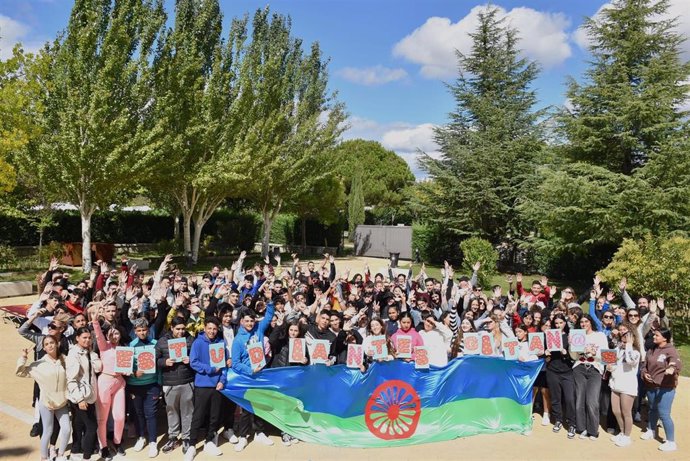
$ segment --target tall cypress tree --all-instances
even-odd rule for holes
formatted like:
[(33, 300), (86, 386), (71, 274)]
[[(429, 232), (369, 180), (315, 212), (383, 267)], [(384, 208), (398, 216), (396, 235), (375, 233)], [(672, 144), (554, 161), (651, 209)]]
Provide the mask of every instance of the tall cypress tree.
[(680, 46), (684, 38), (674, 30), (677, 19), (666, 19), (670, 0), (617, 0), (600, 13), (600, 17), (587, 19), (584, 25), (591, 43), (592, 60), (583, 84), (570, 79), (566, 93), (573, 108), (563, 111), (560, 117), (561, 128), (568, 142), (565, 150), (571, 159), (604, 167), (610, 171), (629, 175), (644, 164), (666, 144), (681, 136), (687, 125), (687, 113), (677, 109), (686, 98), (689, 87), (685, 82), (690, 74), (690, 63), (680, 61)]
[(436, 141), (440, 145), (442, 155), (439, 160), (426, 155), (420, 159), (420, 164), (432, 180), (422, 185), (422, 217), (461, 238), (474, 235), (500, 242), (509, 232), (514, 235), (519, 232), (520, 227), (514, 207), (528, 174), (534, 170), (534, 163), (542, 147), (538, 122), (541, 112), (533, 110), (537, 98), (530, 86), (539, 73), (537, 64), (520, 57), (516, 31), (507, 26), (496, 8), (489, 8), (479, 14), (479, 26), (471, 36), (474, 41), (469, 55), (458, 54), (460, 74), (457, 80), (449, 89), (456, 102), (456, 108), (450, 115), (450, 123), (436, 130)]
[(348, 212), (349, 236), (352, 241), (354, 238), (354, 233), (357, 226), (365, 222), (365, 207), (362, 177), (361, 172), (356, 172), (352, 179), (350, 191), (348, 198)]

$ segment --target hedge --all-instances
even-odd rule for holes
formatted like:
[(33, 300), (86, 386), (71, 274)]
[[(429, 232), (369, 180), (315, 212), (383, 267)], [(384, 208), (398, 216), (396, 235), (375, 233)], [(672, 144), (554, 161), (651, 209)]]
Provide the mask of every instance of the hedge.
[(422, 261), (429, 263), (442, 264), (445, 259), (452, 264), (459, 264), (462, 260), (462, 256), (460, 250), (461, 239), (444, 230), (437, 226), (418, 223), (412, 225), (413, 232), (412, 237), (413, 255), (416, 250), (419, 250)]

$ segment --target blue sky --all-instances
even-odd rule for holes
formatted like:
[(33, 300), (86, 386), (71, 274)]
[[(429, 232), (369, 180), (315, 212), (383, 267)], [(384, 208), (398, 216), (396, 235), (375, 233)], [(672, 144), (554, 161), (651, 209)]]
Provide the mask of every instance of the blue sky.
[[(408, 162), (417, 176), (422, 176), (415, 163), (416, 149), (432, 152), (437, 149), (432, 140), (433, 127), (444, 123), (454, 103), (443, 83), (453, 81), (457, 72), (453, 50), (469, 51), (470, 39), (467, 33), (474, 30), (477, 12), (486, 2), (451, 0), (281, 0), (271, 2), (248, 0), (220, 0), (226, 26), (231, 17), (250, 13), (269, 4), (272, 10), (293, 17), (293, 34), (308, 43), (318, 40), (326, 56), (330, 57), (330, 86), (347, 106), (350, 127), (344, 138), (361, 137), (380, 141), (388, 148), (395, 151)], [(602, 0), (503, 0), (491, 2), (500, 8), (522, 37), (521, 46), (526, 56), (537, 61), (543, 69), (535, 84), (541, 107), (564, 104), (564, 83), (568, 74), (578, 79), (586, 67), (587, 52), (585, 36), (579, 28), (584, 17), (594, 15), (606, 3)], [(15, 42), (21, 42), (29, 49), (35, 49), (66, 27), (73, 1), (67, 0), (0, 0), (0, 57), (5, 58)], [(671, 15), (680, 16), (679, 31), (690, 36), (690, 0), (672, 0)], [(172, 16), (174, 1), (166, 0), (168, 11)], [(690, 41), (684, 45), (686, 59), (690, 56)]]

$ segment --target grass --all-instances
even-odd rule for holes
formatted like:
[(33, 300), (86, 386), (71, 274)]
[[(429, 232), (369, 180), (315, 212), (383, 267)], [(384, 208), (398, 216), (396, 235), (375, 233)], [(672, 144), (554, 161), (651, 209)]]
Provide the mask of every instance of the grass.
[(681, 370), (681, 376), (690, 377), (690, 344), (686, 344), (682, 345), (676, 345), (680, 355), (683, 366)]

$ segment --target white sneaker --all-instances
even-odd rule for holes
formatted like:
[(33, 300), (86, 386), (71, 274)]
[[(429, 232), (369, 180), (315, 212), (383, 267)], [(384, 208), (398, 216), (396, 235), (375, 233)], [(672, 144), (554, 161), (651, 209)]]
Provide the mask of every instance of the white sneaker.
[(66, 456), (57, 456), (55, 459), (55, 461), (68, 461)]
[(587, 439), (589, 437), (587, 432), (586, 430), (582, 432), (579, 436), (579, 438), (585, 440), (583, 439)]
[(294, 445), (299, 443), (301, 441), (298, 438), (291, 436), (291, 445)]
[(133, 448), (134, 451), (139, 452), (143, 450), (146, 444), (146, 439), (143, 437), (139, 437), (136, 442)]
[(262, 432), (258, 432), (260, 433), (256, 433), (253, 440), (267, 446), (271, 446), (275, 443)]
[(541, 425), (543, 426), (547, 426), (551, 424), (549, 415), (550, 414), (545, 412), (543, 415)]
[(245, 437), (240, 437), (237, 444), (235, 446), (235, 450), (236, 452), (240, 452), (245, 448), (247, 447), (248, 443), (247, 438)]
[(155, 458), (158, 454), (158, 450), (156, 442), (150, 442), (148, 448), (148, 457), (151, 458)]
[(616, 446), (621, 447), (626, 447), (630, 445), (631, 445), (631, 437), (627, 436), (621, 434), (621, 435), (615, 443)]
[(666, 441), (657, 448), (661, 451), (669, 452), (667, 451), (673, 451), (677, 450), (677, 446), (675, 442), (667, 441)]
[(653, 439), (655, 435), (654, 431), (648, 429), (640, 435), (640, 438), (643, 440), (648, 440)]
[(615, 443), (616, 442), (622, 437), (625, 435), (621, 432), (619, 434), (611, 436), (610, 439), (611, 441)]
[(83, 454), (79, 453), (75, 453), (77, 454), (70, 454), (70, 461), (83, 461)]
[(231, 444), (235, 444), (238, 443), (238, 438), (234, 433), (233, 429), (229, 429), (227, 430), (222, 432), (221, 435), (228, 440)]
[(188, 448), (186, 453), (184, 455), (184, 461), (193, 461), (193, 460), (196, 455), (197, 451), (195, 446), (190, 444), (189, 448)]
[(211, 456), (218, 456), (222, 455), (222, 452), (218, 447), (213, 441), (209, 441), (205, 443), (204, 448), (204, 453), (205, 453)]

